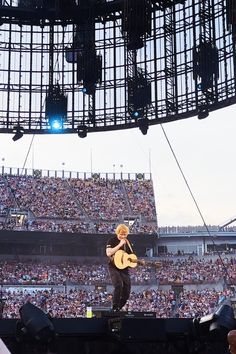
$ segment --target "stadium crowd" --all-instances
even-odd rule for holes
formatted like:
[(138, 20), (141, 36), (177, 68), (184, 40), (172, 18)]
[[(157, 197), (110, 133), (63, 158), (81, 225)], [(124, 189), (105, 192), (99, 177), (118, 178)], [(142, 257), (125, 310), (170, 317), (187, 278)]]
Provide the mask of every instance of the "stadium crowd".
[[(1, 292), (4, 303), (2, 317), (7, 318), (19, 318), (19, 309), (25, 302), (29, 301), (46, 311), (54, 317), (84, 317), (88, 305), (94, 306), (106, 306), (109, 310), (113, 296), (105, 290), (110, 281), (106, 263), (100, 263), (96, 261), (78, 263), (66, 262), (66, 261), (56, 264), (42, 262), (5, 260), (0, 263)], [(235, 271), (236, 265), (236, 258), (224, 259), (224, 266), (220, 260), (190, 258), (186, 259), (171, 259), (163, 260), (161, 268), (157, 270), (150, 266), (144, 266), (131, 269), (132, 285), (145, 285), (145, 289), (140, 292), (133, 291), (124, 310), (137, 311), (154, 311), (157, 317), (172, 317), (189, 318), (202, 316), (212, 313), (222, 300), (233, 296), (233, 288), (220, 291), (215, 289), (214, 285), (226, 276), (226, 271), (232, 285), (236, 283)], [(210, 284), (205, 290), (182, 290), (177, 296), (173, 290), (160, 290), (159, 286), (164, 285)], [(101, 290), (91, 289), (91, 285), (99, 285)], [(63, 285), (63, 290), (59, 289), (54, 285)], [(67, 288), (72, 289), (67, 292)]]
[(135, 222), (132, 228), (131, 232), (136, 233), (156, 233), (157, 229), (156, 212), (152, 180), (109, 180), (101, 178), (95, 179), (91, 178), (86, 180), (71, 178), (67, 179), (56, 177), (43, 177), (2, 175), (0, 178), (0, 213), (3, 217), (0, 223), (0, 229), (17, 230), (66, 232), (101, 233), (110, 233), (114, 231), (115, 226), (119, 220), (127, 216), (132, 216)]
[[(130, 228), (131, 233), (138, 233), (157, 234), (156, 211), (152, 181), (142, 179), (118, 179), (90, 178), (86, 179), (32, 176), (22, 175), (9, 175), (5, 174), (0, 176), (0, 230), (39, 231), (61, 233), (113, 233), (118, 222), (127, 218), (133, 222)], [(72, 262), (64, 261), (57, 263), (51, 259), (47, 262), (41, 262), (37, 260), (21, 260), (1, 260), (0, 265), (1, 305), (1, 317), (6, 318), (19, 318), (19, 308), (28, 300), (54, 317), (84, 317), (86, 313), (86, 308), (89, 304), (94, 308), (98, 306), (104, 306), (110, 309), (112, 301), (112, 294), (105, 290), (110, 283), (106, 261), (99, 260), (86, 262), (82, 261)], [(168, 257), (158, 259), (162, 265), (159, 269), (155, 269), (155, 263), (130, 269), (132, 286), (144, 286), (145, 290), (132, 292), (124, 310), (139, 311), (154, 311), (157, 317), (171, 317), (190, 318), (199, 317), (212, 313), (222, 301), (234, 295), (232, 288), (219, 291), (213, 287), (220, 282), (224, 283), (226, 278), (231, 285), (236, 284), (236, 258), (230, 254), (222, 259), (200, 258), (193, 255), (186, 257), (176, 257), (172, 255)], [(187, 227), (181, 229), (170, 227), (159, 231), (163, 233), (192, 233), (191, 228)], [(166, 290), (159, 288), (166, 285), (182, 285), (183, 289), (177, 295), (172, 289)], [(197, 285), (195, 290), (185, 290), (183, 285)], [(198, 285), (205, 284), (206, 288), (197, 291)], [(193, 232), (203, 231), (201, 227)], [(101, 286), (100, 290), (96, 289), (97, 285)]]
[[(102, 262), (98, 260), (97, 262), (93, 261), (89, 263), (79, 262), (70, 262), (66, 261), (59, 263), (48, 263), (36, 261), (17, 261), (9, 260), (0, 262), (0, 276), (1, 284), (26, 285), (49, 284), (53, 285), (74, 284), (93, 285), (99, 283), (109, 284), (110, 280), (107, 267), (106, 260)], [(162, 285), (175, 283), (188, 284), (213, 284), (223, 280), (226, 276), (232, 284), (236, 284), (236, 258), (232, 257), (228, 258), (214, 260), (194, 257), (179, 259), (158, 259), (163, 265), (156, 270), (155, 261), (149, 262), (144, 266), (130, 269), (132, 284), (136, 285), (151, 284), (158, 284)]]
[[(19, 308), (29, 301), (49, 314), (53, 317), (63, 317), (67, 318), (76, 317), (86, 317), (86, 306), (91, 306), (94, 310), (99, 307), (107, 308), (108, 312), (111, 307), (112, 295), (106, 291), (88, 290), (70, 290), (68, 293), (54, 289), (37, 289), (29, 291), (25, 289), (11, 289), (2, 292), (3, 301), (2, 318), (19, 318)], [(192, 318), (201, 317), (214, 312), (224, 299), (232, 297), (232, 290), (218, 291), (211, 289), (184, 291), (177, 298), (173, 290), (165, 290), (151, 289), (140, 292), (132, 292), (128, 301), (123, 310), (136, 311), (140, 311), (155, 312), (158, 318), (178, 317), (181, 318)]]

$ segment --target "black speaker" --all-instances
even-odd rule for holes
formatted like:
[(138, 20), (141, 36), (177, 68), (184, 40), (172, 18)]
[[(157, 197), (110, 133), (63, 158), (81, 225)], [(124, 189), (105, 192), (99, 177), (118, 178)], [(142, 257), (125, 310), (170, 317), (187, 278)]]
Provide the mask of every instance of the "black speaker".
[(34, 305), (29, 302), (28, 302), (22, 306), (19, 311), (21, 320), (23, 327), (24, 331), (33, 338), (39, 341), (44, 342), (48, 342), (53, 338), (55, 333), (53, 324), (52, 323), (46, 314), (40, 309)]

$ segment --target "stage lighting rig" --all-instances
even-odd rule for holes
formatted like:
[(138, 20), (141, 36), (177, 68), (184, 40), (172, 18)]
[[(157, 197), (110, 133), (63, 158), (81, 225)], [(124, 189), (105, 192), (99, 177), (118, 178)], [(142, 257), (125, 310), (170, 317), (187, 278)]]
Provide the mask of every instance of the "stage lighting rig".
[(142, 69), (138, 68), (137, 71), (136, 75), (133, 77), (128, 78), (128, 109), (131, 117), (135, 119), (141, 118), (143, 116), (144, 112), (148, 107), (151, 103), (151, 82), (147, 79), (146, 75), (143, 71)]
[(87, 49), (78, 54), (77, 59), (77, 78), (78, 82), (82, 82), (83, 84), (83, 92), (89, 95), (90, 94), (94, 94), (96, 89), (96, 84), (101, 84), (102, 80), (102, 57), (101, 55), (97, 55), (95, 49), (91, 48), (92, 49)]
[(78, 59), (78, 55), (82, 55), (84, 51), (88, 50), (89, 52), (89, 48), (91, 48), (95, 46), (95, 28), (93, 23), (93, 25), (89, 25), (85, 24), (86, 25), (79, 24), (81, 25), (77, 26), (76, 32), (71, 45), (66, 48), (65, 58), (68, 63), (77, 63)]
[(78, 126), (77, 131), (78, 135), (80, 138), (84, 138), (87, 137), (87, 131), (88, 129), (86, 125), (80, 125), (82, 126)]
[(50, 126), (50, 127), (54, 132), (59, 131), (63, 129), (64, 122), (66, 121), (67, 117), (67, 96), (65, 96), (60, 87), (58, 83), (49, 88), (49, 92), (46, 98), (46, 117)]
[(215, 312), (209, 314), (202, 317), (194, 318), (192, 321), (192, 327), (190, 324), (188, 335), (189, 351), (187, 352), (196, 354), (205, 353), (228, 353), (227, 349), (228, 347), (227, 336), (230, 331), (235, 328), (234, 312), (229, 300), (225, 300), (218, 308)]
[(198, 46), (194, 47), (193, 52), (193, 77), (196, 82), (199, 78), (201, 81), (201, 85), (200, 85), (202, 92), (206, 92), (208, 89), (212, 88), (214, 84), (214, 80), (217, 80), (219, 77), (219, 59), (218, 48), (212, 43), (208, 41), (202, 42)]
[[(213, 111), (236, 103), (236, 0), (194, 0), (67, 0), (2, 0), (0, 23), (4, 32), (0, 53), (2, 57), (0, 71), (3, 80), (0, 89), (2, 93), (0, 132), (14, 135), (13, 131), (18, 125), (24, 128), (24, 132), (16, 135), (15, 139), (24, 134), (77, 134), (78, 126), (87, 125), (87, 133), (127, 129), (142, 126), (142, 119), (148, 118), (148, 126), (156, 125), (197, 116), (201, 120)], [(60, 85), (58, 94), (56, 86), (56, 82)]]
[(125, 0), (124, 3), (124, 7), (122, 17), (122, 33), (124, 38), (127, 42), (127, 50), (136, 50), (142, 48), (144, 44), (143, 41), (144, 37), (151, 34), (151, 0)]
[(83, 15), (78, 22), (73, 40), (72, 46), (66, 49), (66, 58), (67, 62), (72, 63), (77, 63), (77, 82), (83, 85), (82, 92), (83, 92), (89, 95), (95, 93), (96, 86), (101, 83), (102, 79), (102, 56), (96, 54), (95, 39), (95, 0), (80, 0), (79, 5), (80, 10)]
[(22, 126), (18, 125), (13, 128), (13, 133), (15, 133), (12, 139), (14, 141), (16, 141), (22, 138), (24, 133), (24, 128)]
[(200, 105), (198, 108), (198, 119), (204, 119), (208, 117), (209, 115), (209, 110), (207, 105)]
[(137, 120), (137, 123), (139, 128), (143, 135), (146, 135), (149, 127), (149, 122), (148, 118), (141, 118)]
[(194, 329), (195, 333), (197, 337), (202, 337), (207, 335), (216, 336), (220, 336), (225, 337), (230, 330), (234, 329), (236, 324), (234, 316), (234, 312), (232, 306), (226, 303), (220, 306), (215, 312), (209, 315), (204, 316), (193, 321)]

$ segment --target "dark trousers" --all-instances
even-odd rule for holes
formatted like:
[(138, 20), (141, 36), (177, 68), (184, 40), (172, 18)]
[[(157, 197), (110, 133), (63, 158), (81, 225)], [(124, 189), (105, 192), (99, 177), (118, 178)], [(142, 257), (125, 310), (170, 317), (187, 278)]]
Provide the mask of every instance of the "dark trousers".
[(109, 266), (109, 271), (111, 279), (112, 285), (114, 286), (113, 301), (113, 309), (121, 309), (126, 303), (129, 298), (131, 290), (131, 285), (130, 276), (127, 269), (123, 270), (120, 270), (112, 266)]

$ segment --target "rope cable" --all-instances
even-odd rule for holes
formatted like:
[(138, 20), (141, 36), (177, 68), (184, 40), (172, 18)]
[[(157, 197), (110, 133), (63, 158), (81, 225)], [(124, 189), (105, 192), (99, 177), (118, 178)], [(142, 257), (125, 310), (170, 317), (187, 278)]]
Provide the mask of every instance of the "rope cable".
[[(183, 178), (185, 183), (194, 203), (199, 214), (203, 222), (203, 224), (214, 246), (216, 246), (213, 236), (207, 224), (206, 223), (205, 219), (201, 210), (193, 193), (185, 175), (178, 159), (164, 128), (162, 124), (160, 124), (161, 128), (166, 140), (169, 147), (177, 165), (180, 172)], [(215, 247), (218, 256), (222, 264), (226, 277), (229, 281), (229, 285), (233, 285), (229, 275), (228, 270), (221, 256), (219, 250), (218, 252), (217, 247)]]

